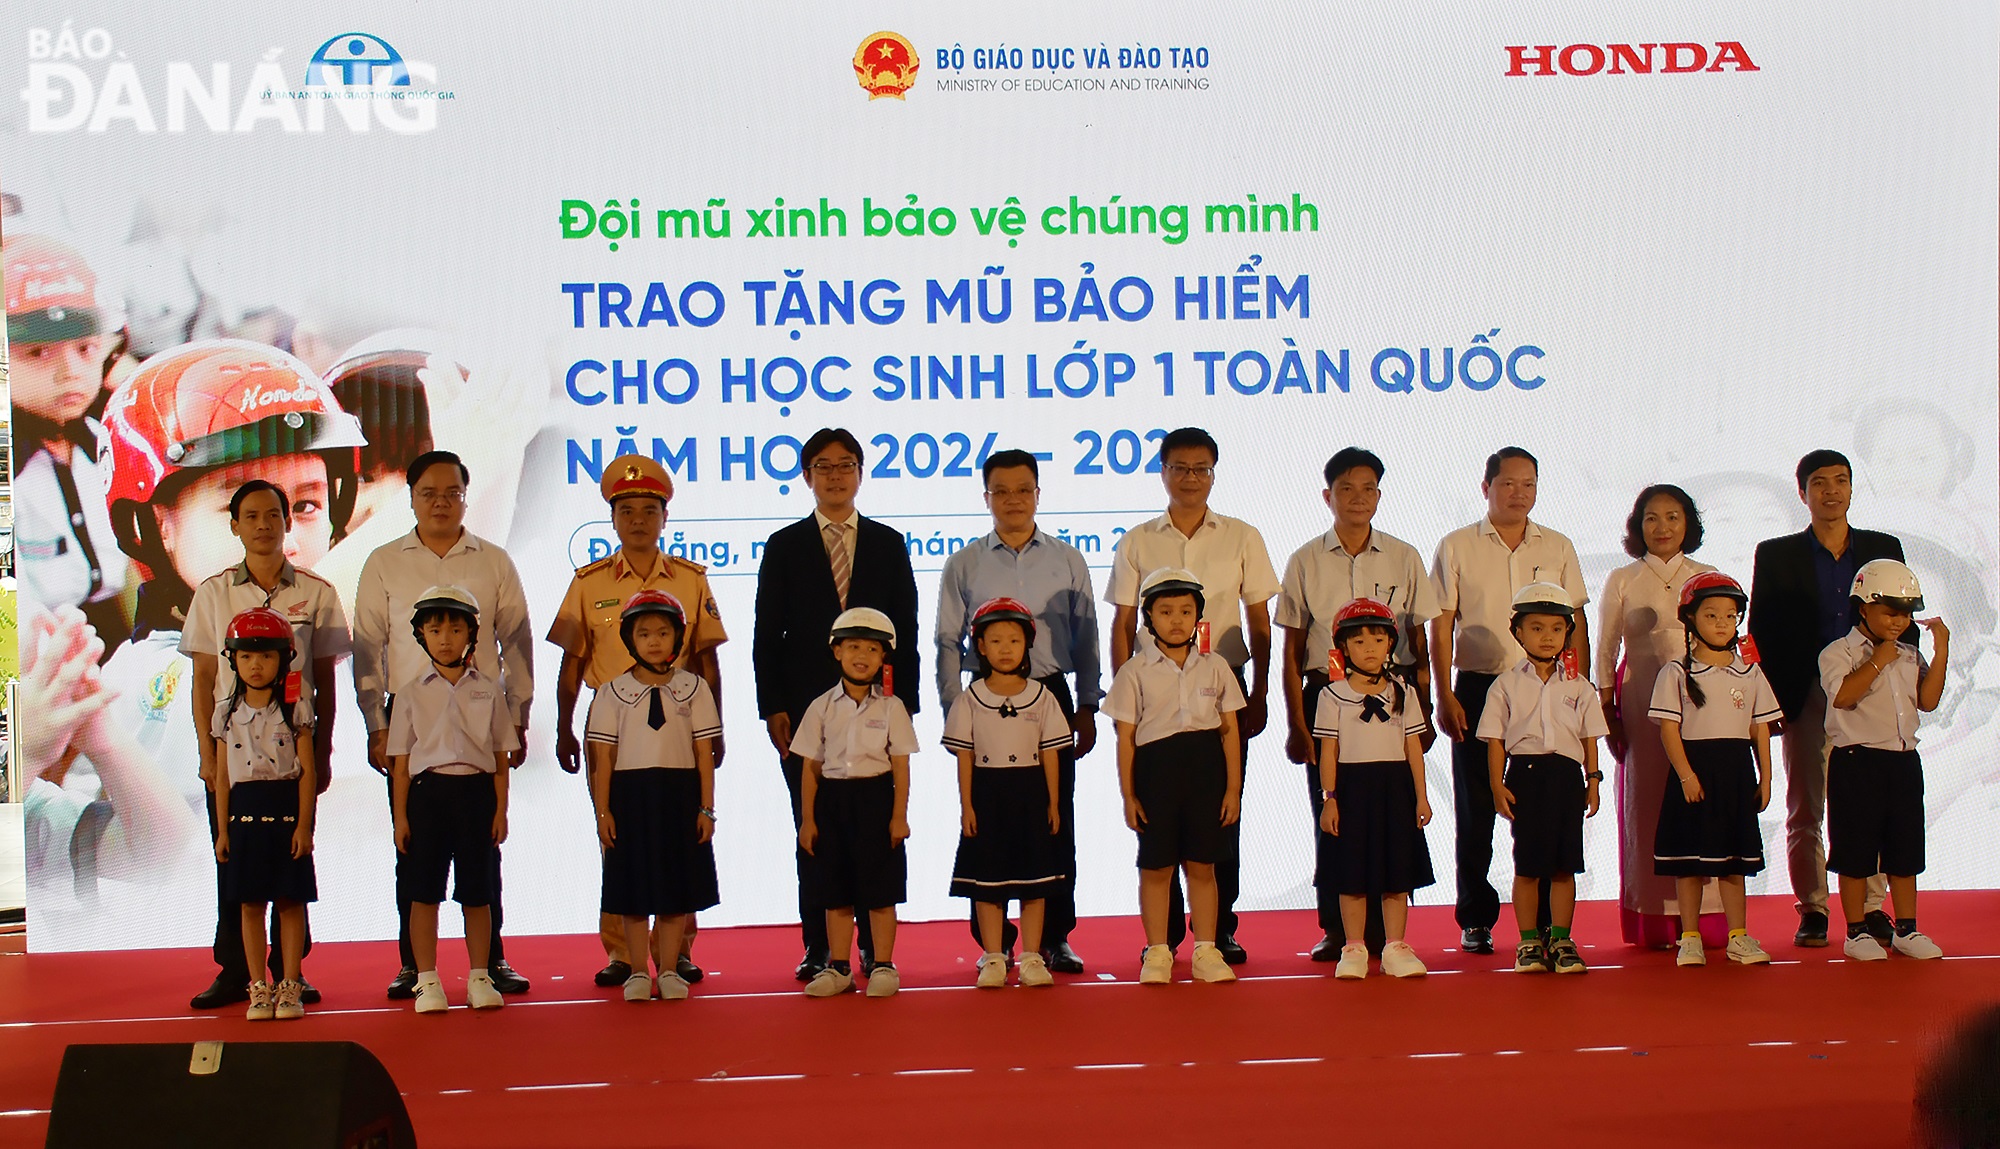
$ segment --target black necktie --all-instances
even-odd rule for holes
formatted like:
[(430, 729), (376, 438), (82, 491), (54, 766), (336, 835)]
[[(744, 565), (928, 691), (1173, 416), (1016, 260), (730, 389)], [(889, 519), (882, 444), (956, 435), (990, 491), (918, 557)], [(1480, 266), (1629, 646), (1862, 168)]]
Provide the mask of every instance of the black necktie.
[(662, 728), (666, 720), (660, 689), (657, 685), (650, 689), (650, 704), (648, 722), (650, 728), (657, 731)]
[(1391, 721), (1391, 716), (1382, 697), (1378, 695), (1364, 695), (1362, 706), (1362, 721), (1377, 720), (1387, 722)]

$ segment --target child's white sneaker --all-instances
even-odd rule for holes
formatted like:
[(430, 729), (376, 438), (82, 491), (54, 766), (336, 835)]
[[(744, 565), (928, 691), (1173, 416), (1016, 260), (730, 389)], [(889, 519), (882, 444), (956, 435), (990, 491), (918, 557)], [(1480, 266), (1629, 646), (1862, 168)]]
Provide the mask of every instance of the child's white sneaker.
[(690, 984), (675, 972), (664, 972), (658, 979), (659, 998), (670, 1001), (685, 1000), (690, 994)]
[(303, 986), (299, 981), (285, 980), (278, 985), (275, 996), (274, 1015), (277, 1020), (293, 1020), (303, 1018), (305, 1011), (302, 1001)]
[(1018, 981), (1022, 987), (1041, 987), (1053, 985), (1053, 978), (1045, 960), (1039, 952), (1030, 951), (1021, 958), (1018, 968)]
[(1143, 985), (1161, 985), (1168, 984), (1172, 981), (1173, 950), (1164, 943), (1147, 947), (1142, 957), (1142, 963), (1138, 982)]
[(419, 975), (414, 1001), (414, 1011), (420, 1013), (444, 1012), (448, 1007), (448, 1001), (440, 980), (434, 972)]
[(1914, 931), (1907, 934), (1898, 933), (1893, 937), (1892, 945), (1896, 952), (1910, 958), (1921, 959), (1935, 959), (1944, 957), (1942, 949), (1926, 935), (1920, 932)]
[(1730, 961), (1745, 965), (1762, 964), (1769, 964), (1771, 960), (1769, 955), (1755, 938), (1744, 933), (1733, 937), (1729, 940), (1726, 953)]
[(986, 953), (978, 961), (976, 987), (982, 989), (1003, 988), (1006, 983), (1006, 957), (1000, 953)]
[(1864, 932), (1856, 936), (1852, 936), (1846, 939), (1843, 945), (1843, 952), (1848, 959), (1861, 962), (1875, 962), (1887, 960), (1887, 952), (1872, 935)]
[(259, 980), (251, 983), (249, 987), (248, 1006), (245, 1013), (246, 1019), (253, 1021), (273, 1019), (274, 1013), (274, 988), (266, 981)]
[(653, 981), (647, 973), (635, 972), (624, 981), (623, 988), (623, 999), (628, 1002), (643, 1003), (651, 1000), (653, 992)]
[(1227, 963), (1218, 947), (1213, 942), (1196, 942), (1191, 961), (1191, 973), (1196, 980), (1211, 983), (1224, 983), (1236, 981), (1237, 976)]
[(826, 998), (850, 992), (854, 989), (852, 974), (828, 966), (820, 969), (806, 985), (803, 991), (807, 997)]
[(1705, 949), (1700, 935), (1685, 935), (1679, 939), (1676, 966), (1683, 967), (1704, 966), (1706, 962)]
[(482, 971), (475, 971), (468, 977), (466, 991), (467, 1004), (474, 1010), (498, 1009), (504, 1006), (504, 999), (494, 985), (489, 974)]
[(1393, 941), (1385, 944), (1380, 961), (1381, 972), (1387, 976), (1398, 978), (1420, 977), (1427, 975), (1427, 967), (1417, 956), (1413, 948), (1406, 941)]
[(1365, 944), (1358, 942), (1349, 942), (1342, 946), (1334, 975), (1338, 979), (1364, 979), (1368, 972), (1369, 955)]
[[(900, 987), (900, 976), (898, 970), (892, 964), (885, 962), (878, 962), (868, 977), (866, 995), (871, 998), (883, 998), (896, 995)], [(1004, 964), (1001, 972), (1004, 979)]]

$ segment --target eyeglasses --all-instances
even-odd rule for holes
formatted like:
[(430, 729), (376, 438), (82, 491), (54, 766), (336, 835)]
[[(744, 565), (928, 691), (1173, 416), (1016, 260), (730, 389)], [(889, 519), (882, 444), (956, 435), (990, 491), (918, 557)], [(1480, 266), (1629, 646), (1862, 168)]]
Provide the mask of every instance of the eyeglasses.
[(1039, 487), (1027, 487), (1025, 488), (999, 488), (991, 489), (987, 492), (990, 498), (996, 501), (1010, 501), (1016, 499), (1030, 498), (1038, 492)]
[(814, 474), (821, 477), (848, 476), (854, 474), (859, 468), (859, 463), (850, 460), (841, 462), (816, 462), (808, 468)]
[(462, 488), (450, 488), (442, 491), (423, 489), (416, 491), (414, 497), (417, 502), (431, 505), (446, 506), (463, 502), (467, 492)]
[(1199, 465), (1167, 464), (1164, 469), (1167, 475), (1176, 479), (1191, 477), (1202, 480), (1213, 480), (1215, 473), (1215, 467), (1211, 465)]

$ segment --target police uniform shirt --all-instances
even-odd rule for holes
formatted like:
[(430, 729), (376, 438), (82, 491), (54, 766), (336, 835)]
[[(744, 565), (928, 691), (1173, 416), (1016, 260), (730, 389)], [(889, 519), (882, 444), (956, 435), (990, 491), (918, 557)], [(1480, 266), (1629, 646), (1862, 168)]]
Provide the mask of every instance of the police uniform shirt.
[(284, 616), (294, 629), (293, 669), (302, 675), (300, 698), (306, 705), (306, 723), (312, 723), (312, 662), (322, 658), (336, 659), (352, 652), (352, 639), (337, 591), (324, 579), (285, 560), (280, 567), (277, 586), (267, 592), (251, 578), (246, 561), (204, 580), (195, 592), (186, 615), (178, 647), (180, 653), (212, 655), (218, 659), (215, 698), (219, 703), (233, 696), (236, 682), (234, 667), (225, 646), (228, 625), (240, 611), (267, 606)]
[(15, 475), (13, 492), (15, 567), (25, 600), (48, 609), (115, 598), (126, 584), (126, 558), (116, 543), (106, 502), (110, 463), (98, 460), (102, 431), (93, 421), (86, 420), (93, 442), (71, 444), (70, 463), (61, 465), (47, 448), (37, 446)]
[(942, 742), (950, 750), (971, 752), (974, 767), (1009, 768), (1040, 767), (1042, 750), (1060, 749), (1071, 744), (1071, 732), (1053, 695), (1040, 683), (1030, 682), (1022, 692), (1008, 697), (994, 693), (983, 679), (965, 689), (953, 703), (946, 719)]
[(979, 665), (970, 634), (970, 616), (983, 602), (1009, 596), (1026, 605), (1036, 618), (1034, 641), (1028, 653), (1030, 678), (1043, 678), (1055, 674), (1074, 674), (1077, 709), (1097, 709), (1101, 698), (1099, 630), (1090, 573), (1084, 555), (1074, 546), (1037, 529), (1017, 552), (992, 531), (951, 555), (943, 566), (936, 619), (937, 681), (940, 699), (948, 713), (965, 686), (964, 674)]
[(1597, 691), (1585, 677), (1567, 678), (1559, 669), (1544, 683), (1531, 661), (1524, 656), (1512, 669), (1498, 676), (1490, 688), (1476, 736), (1482, 740), (1500, 739), (1508, 755), (1558, 754), (1581, 763), (1584, 758), (1582, 739), (1607, 736), (1608, 730)]
[(1105, 598), (1115, 605), (1139, 608), (1141, 583), (1146, 575), (1163, 568), (1182, 568), (1196, 575), (1203, 584), (1203, 619), (1212, 625), (1210, 649), (1233, 667), (1245, 664), (1250, 656), (1239, 603), (1262, 604), (1278, 593), (1281, 586), (1260, 533), (1248, 523), (1208, 511), (1192, 536), (1183, 535), (1166, 514), (1130, 529), (1117, 544)]
[(821, 763), (820, 776), (839, 779), (874, 777), (891, 771), (891, 757), (913, 755), (919, 746), (908, 712), (899, 698), (872, 690), (858, 703), (848, 696), (842, 683), (836, 685), (809, 704), (791, 741), (790, 752)]
[(194, 688), (192, 659), (179, 651), (180, 631), (156, 630), (135, 637), (120, 645), (102, 668), (101, 679), (106, 689), (117, 696), (107, 713), (134, 738), (150, 762), (155, 763), (195, 811), (204, 808), (207, 788), (199, 776), (199, 753), (196, 741), (197, 723), (188, 693)]
[[(210, 732), (220, 742), (227, 766), (231, 785), (249, 782), (298, 778), (303, 771), (297, 754), (295, 731), (286, 724), (278, 703), (255, 708), (246, 700), (236, 700), (233, 709), (229, 699), (216, 703)], [(294, 708), (292, 721), (298, 733), (310, 737), (311, 715), (302, 699)]]
[(1777, 722), (1783, 713), (1761, 669), (1736, 657), (1729, 666), (1716, 666), (1697, 661), (1693, 665), (1693, 675), (1703, 692), (1704, 704), (1697, 706), (1687, 692), (1688, 672), (1679, 660), (1664, 665), (1657, 677), (1648, 712), (1653, 722), (1678, 721), (1682, 740), (1727, 739), (1749, 739), (1753, 724)]
[(728, 640), (703, 566), (660, 552), (649, 575), (643, 578), (633, 571), (622, 548), (611, 556), (577, 569), (546, 637), (570, 655), (583, 660), (584, 684), (595, 691), (633, 666), (633, 660), (619, 635), (623, 604), (641, 589), (659, 589), (673, 595), (687, 612), (686, 631), (675, 665), (690, 668), (701, 654)]
[[(1321, 692), (1312, 733), (1316, 739), (1335, 739), (1338, 744), (1338, 762), (1385, 762), (1407, 760), (1406, 736), (1423, 734), (1426, 723), (1413, 691), (1405, 688), (1399, 709), (1393, 687), (1376, 696), (1362, 693), (1344, 677), (1330, 682)], [(1379, 701), (1380, 707), (1369, 706), (1371, 700)]]
[[(622, 673), (595, 690), (588, 713), (585, 740), (615, 747), (613, 770), (634, 770), (652, 768), (696, 770), (695, 741), (720, 737), (721, 724), (714, 698), (705, 680), (685, 670), (676, 670), (667, 683), (656, 686), (641, 682), (632, 672)], [(653, 692), (658, 691), (663, 722), (657, 731), (651, 724)]]
[(399, 692), (388, 729), (387, 753), (393, 756), (407, 755), (410, 777), (432, 769), (449, 774), (493, 773), (496, 755), (521, 748), (504, 695), (496, 682), (469, 665), (455, 684), (444, 678), (435, 667)]
[(1566, 536), (1528, 520), (1521, 546), (1510, 551), (1488, 517), (1444, 536), (1434, 558), (1433, 577), (1437, 608), (1455, 612), (1454, 665), (1462, 671), (1498, 675), (1526, 656), (1510, 632), (1513, 593), (1532, 582), (1545, 581), (1563, 585), (1579, 613), (1589, 600), (1573, 545)]
[(1416, 667), (1415, 651), (1407, 636), (1411, 628), (1428, 622), (1440, 612), (1431, 580), (1415, 547), (1373, 528), (1361, 553), (1350, 555), (1332, 528), (1296, 550), (1287, 562), (1272, 621), (1287, 628), (1306, 630), (1306, 664), (1298, 668), (1304, 672), (1327, 669), (1327, 653), (1333, 649), (1333, 622), (1339, 610), (1354, 599), (1366, 597), (1382, 602), (1395, 614), (1397, 638), (1392, 665), (1408, 670)]
[(1920, 678), (1928, 672), (1928, 663), (1910, 644), (1895, 643), (1896, 659), (1878, 673), (1869, 688), (1855, 706), (1843, 710), (1830, 704), (1846, 678), (1874, 655), (1876, 643), (1857, 626), (1821, 651), (1819, 658), (1820, 681), (1829, 703), (1826, 710), (1826, 730), (1834, 746), (1863, 746), (1892, 751), (1911, 750), (1917, 746), (1916, 730), (1920, 716), (1917, 704)]
[(1219, 729), (1222, 715), (1245, 707), (1243, 693), (1229, 664), (1218, 655), (1190, 651), (1184, 664), (1178, 666), (1150, 639), (1116, 673), (1102, 711), (1116, 721), (1133, 724), (1135, 744), (1144, 745), (1182, 732)]

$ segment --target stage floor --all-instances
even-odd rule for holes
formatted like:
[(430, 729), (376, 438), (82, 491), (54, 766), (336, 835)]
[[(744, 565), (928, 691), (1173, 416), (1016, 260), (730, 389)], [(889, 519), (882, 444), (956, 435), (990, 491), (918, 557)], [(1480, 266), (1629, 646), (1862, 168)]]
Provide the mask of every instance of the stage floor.
[[(1135, 919), (1092, 919), (1072, 939), (1092, 970), (1042, 991), (972, 989), (974, 948), (959, 922), (905, 926), (897, 957), (905, 989), (895, 1000), (804, 1000), (789, 973), (798, 952), (793, 928), (717, 930), (703, 936), (698, 955), (711, 974), (688, 1002), (629, 1005), (589, 980), (603, 960), (593, 937), (510, 938), (510, 959), (535, 985), (501, 1012), (418, 1017), (381, 998), (395, 955), (385, 943), (323, 944), (307, 964), (326, 1001), (299, 1023), (247, 1023), (239, 1009), (195, 1015), (184, 1004), (214, 973), (205, 951), (0, 957), (0, 1145), (40, 1145), (64, 1046), (76, 1043), (353, 1039), (373, 1050), (397, 1080), (425, 1149), (627, 1145), (932, 1144), (967, 1138), (1104, 1145), (1201, 1143), (1226, 1149), (1323, 1138), (1347, 1144), (1876, 1146), (1906, 1142), (1914, 1068), (1944, 1024), (2000, 994), (2000, 893), (1924, 894), (1922, 922), (1952, 957), (1860, 967), (1831, 950), (1794, 950), (1787, 900), (1758, 899), (1750, 922), (1776, 960), (1770, 968), (1674, 968), (1671, 954), (1619, 945), (1614, 905), (1581, 906), (1577, 933), (1594, 968), (1586, 978), (1511, 975), (1511, 958), (1460, 955), (1448, 907), (1415, 911), (1411, 939), (1433, 971), (1424, 981), (1338, 983), (1303, 955), (1318, 933), (1308, 912), (1248, 914), (1240, 938), (1252, 953), (1237, 985), (1137, 986)], [(448, 947), (443, 972), (457, 1005), (464, 959)]]

